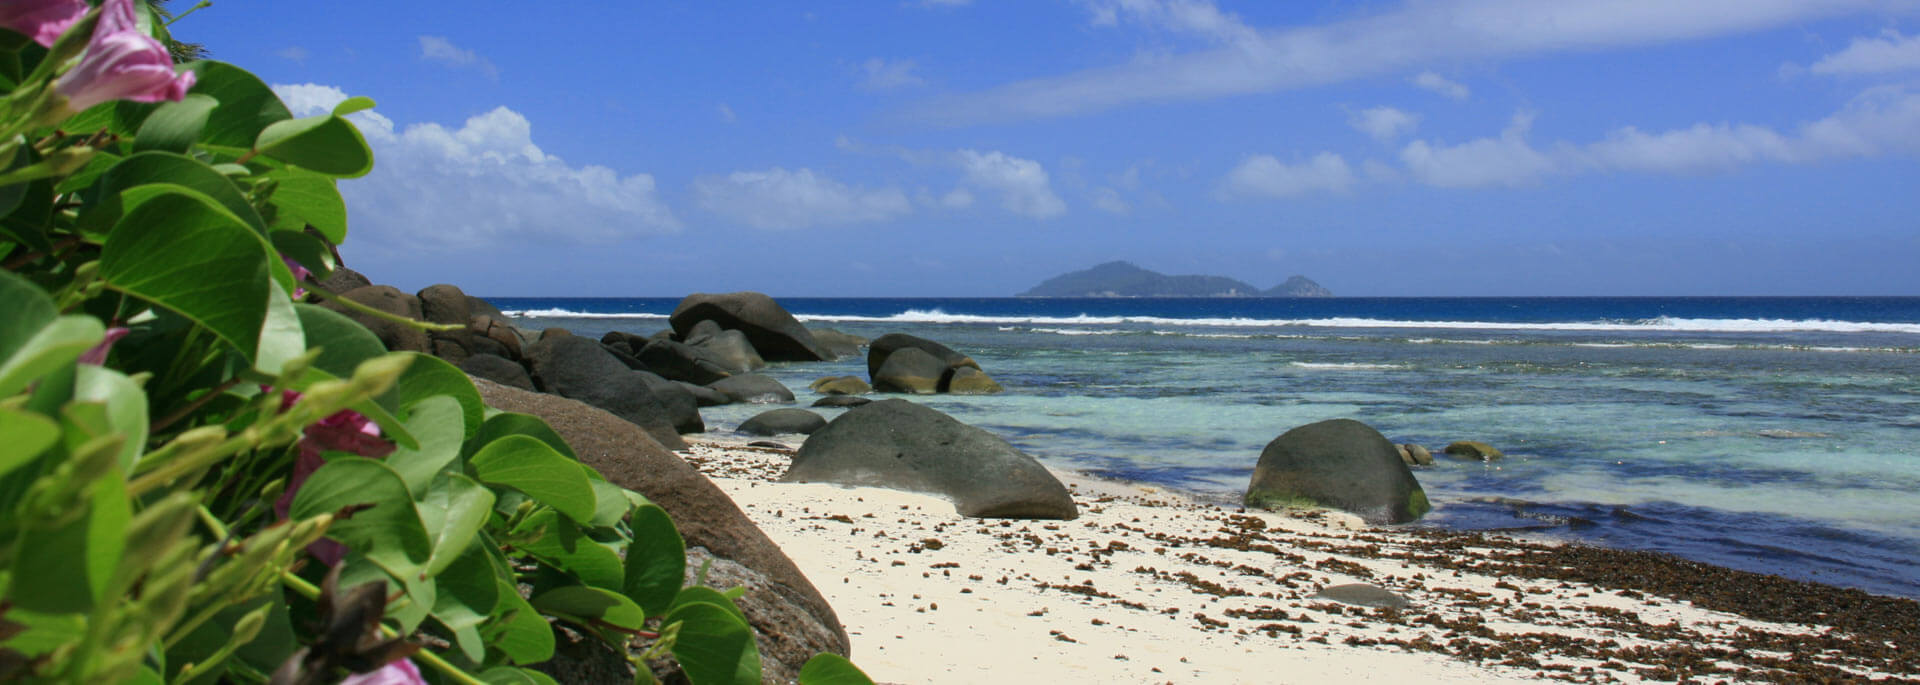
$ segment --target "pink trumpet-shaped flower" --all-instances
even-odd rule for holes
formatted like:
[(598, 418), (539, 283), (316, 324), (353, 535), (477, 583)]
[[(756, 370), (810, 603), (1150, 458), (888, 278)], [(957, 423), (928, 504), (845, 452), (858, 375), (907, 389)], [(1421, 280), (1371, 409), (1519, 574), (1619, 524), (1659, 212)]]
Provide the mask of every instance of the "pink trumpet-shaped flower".
[(0, 3), (0, 26), (22, 34), (43, 46), (50, 47), (64, 31), (82, 18), (90, 8), (84, 0), (8, 0)]
[(68, 99), (68, 107), (74, 111), (82, 111), (102, 102), (125, 99), (139, 102), (180, 101), (196, 79), (192, 72), (176, 73), (170, 55), (163, 44), (139, 30), (132, 0), (104, 0), (100, 18), (79, 63), (56, 82), (55, 90)]
[[(303, 282), (312, 275), (311, 271), (290, 257), (282, 255), (283, 262), (291, 271), (296, 284)], [(305, 298), (306, 290), (297, 284), (292, 297), (297, 300)]]
[(389, 663), (381, 668), (368, 673), (351, 675), (341, 681), (341, 685), (427, 685), (416, 666), (410, 659), (402, 658)]
[[(395, 451), (395, 445), (381, 438), (379, 427), (357, 411), (341, 410), (305, 428), (302, 438), (296, 446), (296, 460), (284, 491), (273, 506), (278, 519), (287, 519), (296, 494), (308, 478), (326, 463), (322, 455), (325, 451), (346, 452), (372, 458), (383, 458)], [(329, 566), (337, 564), (344, 556), (347, 548), (336, 541), (321, 539), (308, 546), (308, 552)], [(285, 410), (298, 401), (300, 393), (289, 391), (282, 394), (281, 411)]]
[(106, 329), (105, 334), (101, 342), (84, 352), (78, 359), (78, 363), (99, 366), (104, 365), (106, 358), (115, 342), (129, 334), (130, 329), (116, 326)]

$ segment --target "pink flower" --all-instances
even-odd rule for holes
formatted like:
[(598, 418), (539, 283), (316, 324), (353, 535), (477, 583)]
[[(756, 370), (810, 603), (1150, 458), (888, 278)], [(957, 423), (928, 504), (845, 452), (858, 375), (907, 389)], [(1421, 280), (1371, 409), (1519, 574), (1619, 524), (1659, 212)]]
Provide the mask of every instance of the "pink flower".
[(45, 47), (50, 47), (65, 30), (82, 18), (90, 8), (84, 0), (8, 0), (0, 3), (0, 26), (24, 35)]
[[(292, 273), (296, 284), (304, 281), (311, 276), (312, 272), (308, 269), (300, 264), (292, 258), (282, 255), (283, 262), (289, 269)], [(297, 300), (304, 298), (306, 294), (305, 288), (297, 285), (292, 297)]]
[(377, 670), (368, 673), (351, 675), (341, 681), (341, 685), (427, 685), (418, 669), (409, 659), (402, 658), (389, 663)]
[(115, 342), (124, 337), (131, 331), (125, 327), (111, 327), (106, 330), (102, 341), (86, 351), (77, 359), (78, 363), (99, 366), (104, 365), (107, 356)]
[[(273, 506), (279, 520), (288, 518), (295, 495), (309, 477), (326, 463), (322, 455), (326, 451), (346, 452), (372, 458), (383, 458), (395, 451), (395, 446), (380, 437), (379, 427), (357, 411), (341, 410), (305, 428), (303, 437), (296, 447), (297, 457), (286, 487)], [(329, 566), (336, 564), (344, 557), (347, 548), (336, 541), (321, 539), (308, 547), (308, 552)], [(300, 393), (287, 391), (281, 397), (281, 410), (284, 411), (298, 401)]]
[(180, 101), (196, 79), (192, 72), (176, 74), (169, 52), (160, 42), (138, 29), (133, 0), (104, 0), (100, 17), (79, 64), (56, 81), (55, 90), (68, 99), (68, 107), (74, 111), (82, 111), (102, 102), (125, 99), (139, 102)]

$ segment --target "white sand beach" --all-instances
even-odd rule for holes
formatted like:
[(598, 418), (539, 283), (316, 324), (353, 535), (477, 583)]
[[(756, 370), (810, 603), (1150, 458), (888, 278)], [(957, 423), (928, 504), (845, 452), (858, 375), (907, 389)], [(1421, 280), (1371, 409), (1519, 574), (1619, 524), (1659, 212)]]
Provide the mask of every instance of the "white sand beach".
[[(877, 681), (898, 683), (1295, 682), (1486, 682), (1550, 678), (1574, 681), (1769, 680), (1813, 674), (1845, 679), (1885, 675), (1871, 648), (1852, 655), (1830, 644), (1848, 638), (1827, 625), (1757, 620), (1646, 592), (1514, 573), (1505, 561), (1553, 554), (1552, 544), (1368, 526), (1338, 512), (1252, 513), (1188, 500), (1174, 493), (1062, 473), (1082, 513), (1072, 521), (967, 519), (940, 497), (880, 489), (775, 482), (790, 461), (788, 453), (724, 437), (700, 436), (683, 456), (715, 481), (786, 552), (830, 601), (852, 638), (852, 658)], [(1324, 588), (1356, 583), (1379, 585), (1409, 602), (1399, 609), (1343, 604), (1314, 596)]]

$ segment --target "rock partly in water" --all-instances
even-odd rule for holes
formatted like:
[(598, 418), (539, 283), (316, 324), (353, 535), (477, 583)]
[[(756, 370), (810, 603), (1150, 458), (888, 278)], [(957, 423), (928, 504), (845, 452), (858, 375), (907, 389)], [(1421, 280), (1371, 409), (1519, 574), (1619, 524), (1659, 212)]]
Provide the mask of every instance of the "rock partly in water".
[(1066, 488), (1038, 462), (990, 432), (962, 423), (938, 411), (900, 399), (888, 399), (849, 410), (812, 435), (801, 445), (783, 482), (823, 482), (880, 487), (942, 495), (953, 501), (960, 515), (981, 518), (1020, 518), (1073, 519), (1078, 510)]
[(1446, 446), (1443, 451), (1448, 456), (1458, 460), (1487, 462), (1499, 460), (1504, 457), (1504, 453), (1486, 443), (1475, 441), (1456, 441)]
[(1308, 599), (1317, 599), (1328, 600), (1345, 604), (1378, 608), (1405, 609), (1412, 605), (1402, 596), (1375, 585), (1358, 583), (1328, 586), (1312, 595)]
[(668, 420), (679, 434), (697, 434), (705, 431), (704, 421), (698, 410), (699, 406), (697, 397), (679, 383), (645, 371), (631, 371), (632, 375), (643, 382), (658, 404), (665, 410)]
[(870, 398), (848, 395), (830, 395), (814, 401), (810, 406), (825, 408), (846, 408), (863, 406), (872, 402)]
[(906, 347), (892, 352), (873, 374), (872, 387), (878, 391), (915, 394), (933, 394), (939, 392), (942, 380), (949, 369), (947, 365), (932, 355), (918, 348)]
[(1421, 445), (1408, 443), (1397, 446), (1399, 450), (1404, 463), (1410, 466), (1426, 466), (1435, 463), (1429, 449)]
[(742, 331), (762, 358), (772, 361), (820, 361), (832, 359), (833, 355), (815, 340), (808, 329), (767, 295), (755, 292), (736, 292), (721, 294), (695, 293), (683, 299), (669, 318), (675, 333), (683, 338), (701, 321), (713, 321), (724, 329)]
[(698, 406), (703, 407), (719, 406), (731, 404), (732, 400), (723, 393), (705, 386), (691, 384), (680, 381), (674, 381), (693, 396)]
[(701, 385), (706, 385), (733, 375), (729, 369), (709, 359), (696, 347), (682, 343), (664, 340), (647, 342), (635, 355), (647, 370), (666, 378)]
[(818, 414), (805, 409), (791, 408), (782, 408), (768, 411), (747, 419), (738, 427), (737, 432), (750, 435), (765, 436), (788, 434), (810, 434), (825, 426), (827, 421)]
[(1245, 497), (1246, 507), (1261, 509), (1306, 508), (1325, 507), (1351, 512), (1374, 524), (1402, 523), (1418, 519), (1431, 508), (1422, 488), (1402, 460), (1395, 445), (1367, 424), (1349, 419), (1333, 419), (1291, 429), (1267, 444), (1258, 460)]
[(890, 333), (870, 341), (867, 362), (869, 377), (876, 378), (887, 360), (898, 351), (905, 349), (918, 349), (939, 361), (944, 368), (970, 367), (980, 369), (978, 363), (968, 356), (939, 343), (912, 335), (897, 333)]
[(860, 355), (860, 349), (869, 342), (866, 338), (846, 333), (830, 328), (811, 328), (811, 332), (819, 343), (840, 358), (854, 357)]
[(822, 377), (810, 383), (809, 388), (819, 393), (827, 395), (863, 395), (873, 391), (873, 387), (864, 380), (856, 376), (838, 376)]
[(673, 424), (668, 411), (655, 398), (651, 387), (595, 340), (574, 336), (549, 333), (525, 350), (535, 385), (542, 391), (581, 401), (608, 411), (643, 428), (661, 444), (674, 449), (684, 449), (686, 445)]
[(707, 386), (726, 396), (735, 403), (762, 404), (781, 404), (795, 402), (795, 397), (790, 390), (773, 378), (759, 374), (740, 374), (723, 379)]
[(756, 350), (744, 333), (737, 331), (720, 331), (712, 335), (691, 343), (700, 353), (701, 357), (725, 369), (731, 373), (746, 373), (765, 368), (767, 363)]
[(984, 372), (974, 367), (960, 367), (948, 370), (948, 376), (943, 383), (942, 391), (954, 394), (973, 395), (995, 394), (1003, 392), (1004, 388)]
[(477, 354), (469, 357), (458, 364), (459, 368), (472, 376), (487, 379), (507, 386), (529, 391), (536, 390), (527, 371), (519, 364), (503, 357), (490, 354)]
[(688, 546), (689, 570), (698, 570), (706, 559), (716, 559), (706, 580), (719, 587), (747, 587), (747, 594), (736, 601), (754, 629), (757, 646), (763, 657), (763, 677), (768, 682), (793, 682), (804, 662), (821, 652), (848, 654), (849, 639), (829, 604), (786, 555), (718, 488), (687, 463), (652, 440), (649, 434), (607, 412), (563, 398), (517, 390), (479, 379), (476, 384), (489, 407), (542, 417), (565, 439), (579, 458), (615, 484), (638, 492), (668, 511)]

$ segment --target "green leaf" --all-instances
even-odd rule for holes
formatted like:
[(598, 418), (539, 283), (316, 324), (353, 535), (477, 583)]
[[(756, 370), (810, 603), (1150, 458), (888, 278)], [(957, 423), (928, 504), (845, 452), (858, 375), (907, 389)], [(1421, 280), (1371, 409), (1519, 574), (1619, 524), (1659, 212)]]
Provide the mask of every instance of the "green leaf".
[(29, 610), (49, 612), (87, 612), (98, 604), (110, 582), (126, 544), (126, 528), (132, 516), (123, 478), (115, 468), (89, 486), (86, 513), (59, 528), (26, 530), (18, 542), (8, 599), (18, 606)]
[(100, 403), (105, 407), (107, 419), (115, 432), (126, 437), (118, 456), (118, 463), (121, 469), (130, 469), (137, 457), (143, 453), (149, 430), (149, 417), (147, 396), (141, 386), (120, 372), (94, 365), (78, 365), (73, 401)]
[(616, 526), (626, 515), (632, 506), (627, 499), (623, 488), (608, 482), (591, 468), (581, 463), (580, 466), (595, 494), (596, 506), (592, 519), (586, 523), (594, 528), (604, 528)]
[(264, 221), (231, 179), (199, 160), (173, 152), (149, 151), (130, 155), (120, 160), (101, 175), (97, 186), (87, 194), (88, 204), (78, 221), (79, 226), (90, 233), (101, 234), (120, 221), (132, 202), (123, 196), (127, 191), (143, 185), (160, 184), (186, 187), (214, 202), (262, 237), (267, 233)]
[(874, 685), (873, 681), (850, 661), (842, 656), (824, 651), (808, 660), (803, 666), (798, 676), (799, 685)]
[(331, 460), (310, 476), (297, 493), (291, 507), (291, 518), (297, 520), (370, 505), (353, 513), (349, 518), (336, 518), (327, 531), (327, 536), (366, 556), (396, 578), (407, 579), (421, 576), (431, 556), (431, 542), (404, 482), (393, 469), (378, 461), (356, 457), (339, 457)]
[(555, 588), (532, 598), (531, 605), (542, 612), (574, 623), (607, 637), (612, 642), (623, 643), (628, 636), (607, 630), (602, 624), (630, 631), (640, 630), (644, 626), (645, 616), (643, 611), (629, 599), (618, 593), (595, 587), (574, 585)]
[(433, 396), (416, 403), (405, 423), (407, 430), (416, 440), (417, 448), (401, 447), (386, 458), (386, 464), (395, 470), (407, 484), (412, 497), (418, 498), (426, 494), (439, 476), (458, 459), (464, 437), (462, 408), (454, 398), (443, 396)]
[(432, 550), (428, 570), (430, 574), (437, 575), (472, 545), (489, 514), (496, 496), (482, 485), (462, 475), (450, 474), (434, 482), (417, 506), (432, 544)]
[(296, 167), (284, 167), (268, 173), (265, 178), (278, 183), (269, 201), (277, 208), (275, 227), (290, 230), (299, 230), (310, 224), (332, 243), (339, 244), (345, 240), (347, 233), (347, 210), (334, 178)]
[(146, 200), (123, 216), (101, 252), (100, 275), (111, 288), (157, 303), (198, 323), (249, 357), (258, 356), (273, 290), (270, 263), (278, 263), (260, 236), (224, 210), (199, 195), (188, 192), (168, 192)]
[(292, 259), (313, 273), (313, 279), (324, 280), (336, 267), (332, 252), (320, 238), (300, 230), (287, 230), (277, 229), (270, 232), (270, 243), (277, 252), (284, 257)]
[(319, 173), (337, 177), (354, 178), (366, 175), (373, 167), (372, 152), (356, 127), (344, 118), (330, 114), (276, 122), (261, 130), (253, 147), (264, 155)]
[(475, 454), (469, 462), (479, 480), (486, 483), (511, 487), (553, 508), (577, 522), (591, 521), (595, 513), (596, 498), (589, 481), (576, 462), (563, 456), (536, 438), (523, 435), (510, 435), (490, 443)]
[(684, 587), (676, 595), (668, 612), (670, 614), (686, 605), (700, 603), (708, 603), (723, 607), (742, 621), (746, 621), (745, 615), (727, 595), (713, 588), (699, 585)]
[[(12, 156), (0, 169), (9, 172), (26, 167), (36, 162), (33, 146), (26, 145), (22, 136), (16, 135), (8, 142), (17, 146)], [(0, 187), (0, 217), (12, 213), (27, 195), (30, 184), (24, 182)]]
[(103, 339), (105, 329), (98, 320), (85, 316), (72, 315), (57, 318), (33, 331), (32, 336), (0, 364), (0, 398), (8, 397), (24, 389), (36, 379), (74, 362), (82, 354)]
[(189, 94), (182, 101), (162, 103), (149, 114), (139, 128), (134, 143), (134, 151), (161, 150), (186, 154), (199, 138), (211, 114), (220, 103), (212, 97), (202, 94)]
[(316, 305), (295, 302), (294, 307), (310, 345), (322, 351), (313, 366), (337, 378), (350, 378), (360, 363), (387, 354), (385, 347), (373, 333), (344, 315)]
[(372, 98), (364, 96), (353, 96), (336, 105), (331, 112), (334, 116), (344, 117), (348, 115), (373, 108), (377, 105)]
[(51, 298), (35, 284), (9, 270), (0, 270), (0, 361), (9, 358), (43, 327), (58, 316), (57, 306)]
[(555, 644), (553, 628), (519, 593), (515, 583), (496, 575), (499, 600), (489, 621), (482, 625), (481, 632), (486, 642), (515, 664), (528, 664), (544, 662), (553, 657)]
[(221, 104), (211, 114), (200, 136), (202, 143), (227, 147), (236, 151), (248, 149), (264, 128), (275, 122), (290, 119), (291, 113), (269, 87), (257, 77), (243, 69), (216, 61), (198, 61), (187, 66), (197, 75), (193, 93), (209, 95)]
[(433, 573), (438, 590), (432, 616), (456, 635), (458, 646), (471, 661), (480, 662), (485, 658), (485, 642), (478, 629), (487, 620), (499, 602), (499, 580), (486, 552), (470, 538), (464, 553), (457, 553), (458, 560)]
[(483, 445), (508, 435), (524, 435), (537, 438), (568, 458), (577, 460), (577, 456), (565, 440), (542, 419), (531, 415), (508, 412), (499, 412), (487, 418), (471, 443), (476, 446)]
[(585, 535), (576, 524), (551, 510), (541, 510), (524, 519), (511, 533), (516, 538), (523, 538), (540, 531), (539, 539), (519, 544), (517, 550), (573, 575), (588, 585), (614, 591), (622, 591), (624, 587), (624, 576), (621, 558), (615, 551)]
[(761, 682), (761, 663), (751, 629), (745, 621), (721, 606), (705, 602), (694, 602), (677, 607), (665, 619), (666, 623), (681, 623), (678, 637), (672, 648), (672, 652), (691, 682), (697, 685), (721, 684), (755, 685)]
[(658, 506), (649, 504), (635, 509), (631, 521), (632, 539), (628, 546), (624, 563), (624, 593), (645, 609), (648, 616), (660, 616), (670, 609), (679, 593), (685, 576), (686, 557), (684, 541), (665, 511)]
[[(350, 550), (342, 562), (339, 587), (348, 588), (375, 581), (383, 581), (391, 598), (384, 613), (387, 619), (399, 622), (401, 632), (410, 633), (428, 618), (437, 604), (438, 585), (436, 578), (422, 574), (394, 575), (380, 564), (355, 550)], [(402, 588), (401, 592), (393, 592), (396, 587)]]
[(472, 438), (484, 421), (486, 408), (477, 390), (468, 376), (457, 367), (439, 358), (419, 353), (405, 352), (414, 358), (396, 384), (394, 391), (398, 407), (404, 409), (419, 401), (432, 397), (451, 396), (459, 402), (463, 411), (464, 437)]
[(41, 414), (0, 408), (0, 477), (28, 463), (56, 444), (60, 436), (59, 425)]
[[(306, 343), (299, 316), (287, 291), (273, 287), (267, 289), (266, 315), (261, 326), (259, 342), (252, 357), (254, 369), (269, 375), (279, 375), (287, 362), (304, 355), (306, 348)], [(278, 260), (272, 260), (270, 267), (285, 270), (285, 265)]]

